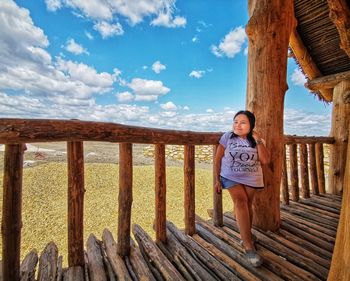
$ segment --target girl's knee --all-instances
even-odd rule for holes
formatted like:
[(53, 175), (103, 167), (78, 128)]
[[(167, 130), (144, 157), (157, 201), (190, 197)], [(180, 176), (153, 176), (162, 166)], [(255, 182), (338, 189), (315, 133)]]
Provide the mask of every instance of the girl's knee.
[(235, 206), (235, 208), (239, 208), (238, 209), (242, 208), (246, 208), (248, 205), (248, 199), (246, 197), (242, 196), (241, 197), (235, 198), (234, 202)]

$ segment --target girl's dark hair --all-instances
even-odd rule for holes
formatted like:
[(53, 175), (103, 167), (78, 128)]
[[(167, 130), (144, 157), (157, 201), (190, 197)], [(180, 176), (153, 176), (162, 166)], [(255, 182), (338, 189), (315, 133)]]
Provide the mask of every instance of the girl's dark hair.
[[(255, 127), (255, 117), (253, 113), (247, 110), (240, 110), (242, 111), (238, 111), (234, 116), (233, 120), (239, 115), (244, 114), (248, 118), (250, 125), (250, 130), (247, 136), (247, 138), (250, 143), (251, 147), (255, 148), (256, 146), (256, 142), (252, 135), (254, 127)], [(239, 136), (234, 133), (233, 131), (230, 137), (230, 138), (237, 137)]]

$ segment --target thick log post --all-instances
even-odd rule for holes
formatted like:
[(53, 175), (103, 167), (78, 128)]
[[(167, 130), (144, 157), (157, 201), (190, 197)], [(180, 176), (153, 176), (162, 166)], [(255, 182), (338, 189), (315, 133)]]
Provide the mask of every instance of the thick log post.
[(156, 242), (166, 242), (166, 172), (165, 149), (165, 144), (156, 144), (155, 147), (155, 190), (156, 194), (155, 199), (156, 209), (155, 220)]
[(310, 165), (310, 170), (311, 184), (312, 194), (317, 195), (319, 194), (318, 179), (316, 164), (316, 151), (315, 144), (308, 144), (309, 149)]
[(330, 136), (335, 138), (335, 143), (330, 146), (330, 156), (329, 179), (329, 189), (332, 194), (341, 194), (343, 190), (343, 181), (345, 169), (347, 150), (348, 137), (348, 133), (350, 121), (350, 80), (340, 82), (340, 83), (335, 86), (333, 94), (333, 107), (332, 116), (331, 131)]
[(248, 7), (250, 18), (246, 28), (249, 41), (248, 58), (248, 71), (247, 96), (246, 103), (247, 109), (253, 111), (257, 118), (257, 129), (266, 141), (266, 145), (271, 155), (271, 163), (263, 168), (265, 181), (265, 190), (255, 196), (254, 213), (254, 225), (266, 230), (278, 230), (280, 223), (280, 186), (282, 169), (283, 151), (283, 122), (284, 100), (285, 93), (288, 87), (286, 81), (287, 58), (289, 39), (292, 31), (296, 23), (294, 16), (294, 6), (292, 0), (281, 0), (262, 1), (248, 0)]
[(195, 232), (195, 147), (192, 145), (185, 145), (184, 148), (184, 186), (185, 190), (184, 194), (185, 222), (185, 233), (192, 236)]
[(213, 192), (213, 222), (215, 226), (223, 226), (223, 210), (222, 197), (222, 193), (218, 194), (216, 191), (215, 186), (216, 179), (215, 181), (216, 174), (215, 176), (215, 158), (216, 152), (218, 145), (213, 145)]
[(22, 217), (22, 187), (23, 165), (23, 157), (25, 146), (24, 144), (5, 145), (3, 185), (3, 199), (2, 222), (2, 280), (9, 280), (20, 281), (20, 251), (21, 239)]
[(288, 180), (288, 176), (286, 158), (286, 146), (284, 145), (283, 163), (282, 170), (282, 203), (288, 205), (289, 205), (289, 197)]
[(319, 192), (322, 194), (326, 193), (325, 187), (325, 183), (324, 164), (324, 156), (323, 143), (316, 143), (316, 162), (317, 172), (318, 182)]
[(118, 208), (118, 226), (117, 251), (119, 255), (123, 257), (128, 255), (130, 250), (130, 239), (131, 217), (131, 209), (133, 197), (132, 196), (132, 181), (133, 175), (132, 152), (132, 143), (119, 143), (119, 185)]
[(308, 162), (308, 153), (306, 144), (300, 144), (300, 174), (301, 178), (302, 196), (304, 198), (308, 198), (310, 197), (309, 184)]
[(289, 144), (289, 148), (290, 168), (290, 172), (292, 195), (292, 199), (295, 203), (299, 201), (299, 185), (298, 166), (297, 149), (297, 145), (298, 144), (294, 143), (290, 145)]
[[(350, 207), (349, 209), (350, 201), (350, 141), (348, 144), (346, 166), (346, 170), (345, 170), (343, 195), (341, 213), (337, 233), (334, 251), (333, 253), (331, 266), (328, 278), (328, 281), (343, 281), (350, 280), (350, 239)], [(350, 131), (348, 127), (348, 136), (350, 139)]]
[(85, 191), (84, 186), (84, 161), (83, 142), (67, 142), (67, 146), (68, 186), (68, 263), (69, 267), (80, 266), (84, 266), (84, 234), (83, 229), (84, 227), (83, 223), (84, 209), (84, 195)]

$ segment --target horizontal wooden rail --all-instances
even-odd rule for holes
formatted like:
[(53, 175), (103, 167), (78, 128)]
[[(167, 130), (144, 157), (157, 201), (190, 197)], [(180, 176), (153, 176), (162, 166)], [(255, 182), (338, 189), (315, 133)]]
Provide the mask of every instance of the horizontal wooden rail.
[(74, 141), (93, 141), (116, 142), (139, 143), (158, 144), (156, 143), (171, 144), (177, 144), (181, 145), (190, 144), (205, 145), (218, 143), (221, 133), (183, 131), (159, 129), (124, 125), (112, 123), (96, 122), (73, 120), (39, 120), (17, 119), (0, 119), (0, 143), (13, 144), (17, 143), (34, 142)]
[(287, 144), (297, 143), (302, 144), (300, 143), (310, 144), (315, 143), (333, 144), (335, 141), (333, 137), (324, 137), (306, 136), (287, 135), (284, 135), (284, 143)]

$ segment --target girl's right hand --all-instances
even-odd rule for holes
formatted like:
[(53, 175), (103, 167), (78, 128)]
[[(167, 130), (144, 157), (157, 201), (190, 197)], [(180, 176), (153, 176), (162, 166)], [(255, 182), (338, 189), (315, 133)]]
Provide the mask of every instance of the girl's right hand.
[(222, 190), (222, 186), (220, 181), (216, 181), (215, 185), (215, 189), (217, 194), (221, 194)]

